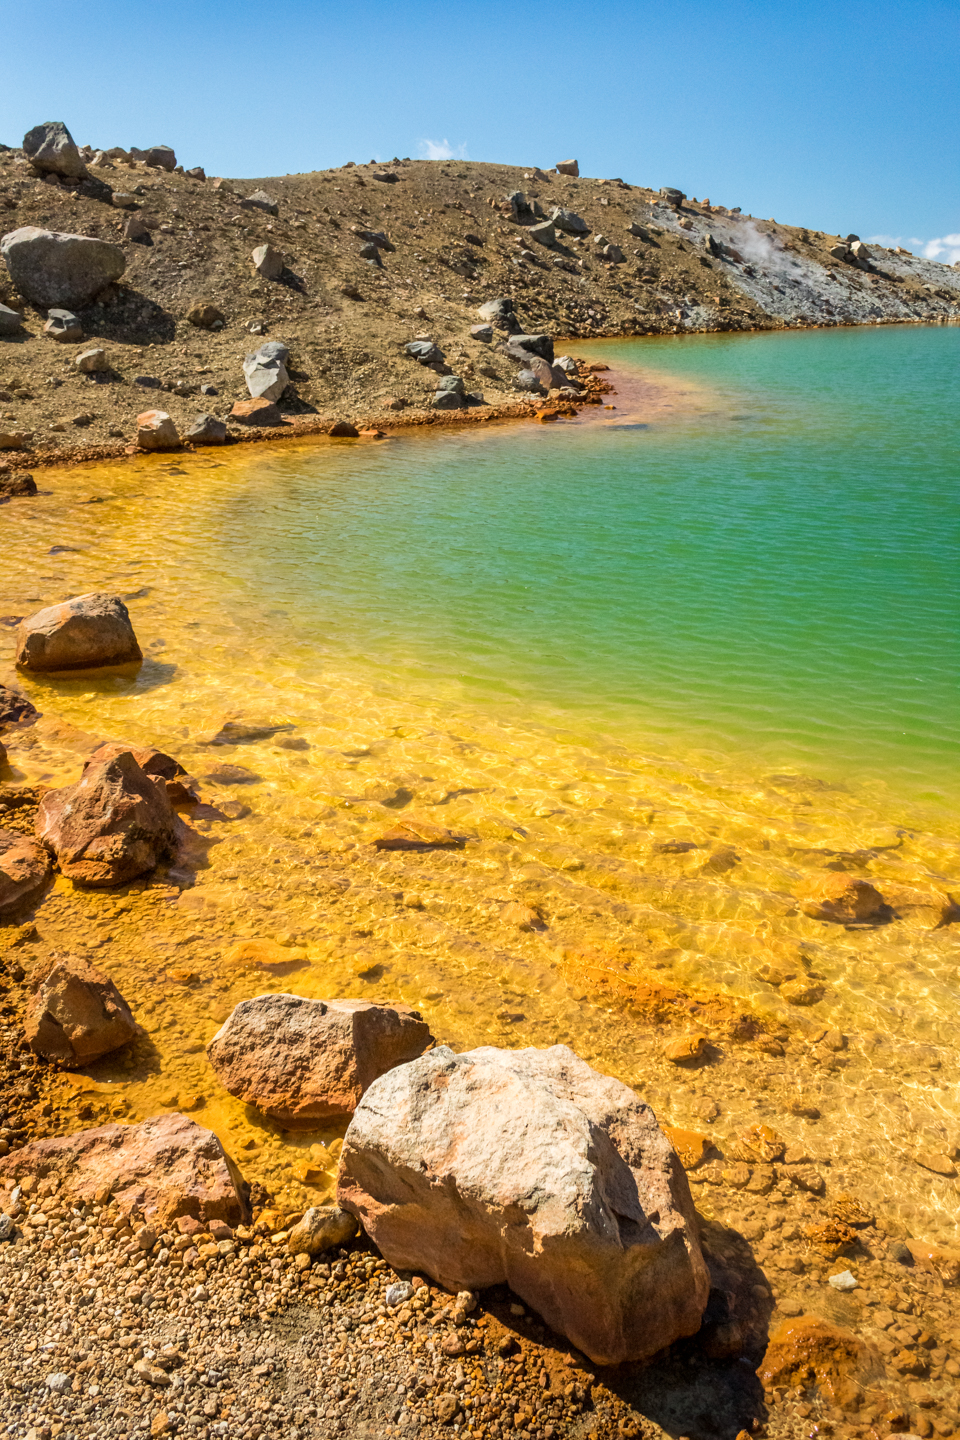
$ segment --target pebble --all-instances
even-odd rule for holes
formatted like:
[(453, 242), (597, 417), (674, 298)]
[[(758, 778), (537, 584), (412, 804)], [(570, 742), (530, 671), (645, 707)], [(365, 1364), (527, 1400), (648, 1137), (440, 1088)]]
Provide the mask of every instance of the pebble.
[(855, 1276), (848, 1270), (828, 1276), (828, 1284), (837, 1291), (848, 1292), (857, 1288), (858, 1282)]

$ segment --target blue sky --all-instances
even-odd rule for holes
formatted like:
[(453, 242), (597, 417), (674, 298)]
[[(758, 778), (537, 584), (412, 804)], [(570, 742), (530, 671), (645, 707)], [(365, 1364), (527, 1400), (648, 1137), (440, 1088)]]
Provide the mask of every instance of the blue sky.
[(680, 188), (756, 215), (837, 232), (928, 242), (960, 241), (960, 5), (939, 3), (709, 3), (518, 3), (495, 0), (455, 6), (368, 0), (362, 5), (199, 0), (162, 5), (99, 0), (94, 7), (54, 0), (28, 7), (6, 3), (4, 79), (0, 92), (0, 141), (16, 144), (38, 120), (64, 119), (80, 143), (136, 145), (169, 142), (186, 165), (203, 164), (209, 173), (247, 177), (302, 171), (358, 160), (451, 153), (472, 159), (545, 166), (576, 155), (583, 173)]

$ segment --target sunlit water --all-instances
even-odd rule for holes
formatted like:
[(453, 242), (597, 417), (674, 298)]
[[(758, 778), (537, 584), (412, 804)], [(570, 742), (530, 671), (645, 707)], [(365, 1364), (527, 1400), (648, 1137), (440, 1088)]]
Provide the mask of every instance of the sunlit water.
[[(77, 1080), (89, 1115), (194, 1107), (236, 1153), (244, 1171), (293, 1203), (330, 1190), (337, 1132), (286, 1137), (218, 1089), (203, 1045), (240, 997), (268, 989), (401, 1000), (421, 1007), (439, 1038), (458, 1045), (563, 1042), (639, 1087), (668, 1121), (700, 1126), (717, 1100), (717, 1137), (765, 1117), (912, 1228), (936, 1232), (956, 1208), (954, 1182), (917, 1168), (912, 1154), (959, 1139), (956, 1094), (957, 929), (914, 918), (856, 932), (804, 918), (791, 900), (799, 882), (824, 865), (934, 894), (958, 890), (957, 797), (957, 390), (960, 330), (883, 330), (593, 345), (592, 358), (659, 371), (676, 403), (646, 407), (628, 383), (590, 423), (515, 426), (363, 444), (313, 443), (41, 474), (42, 497), (1, 507), (2, 614), (12, 617), (95, 587), (124, 594), (148, 658), (138, 674), (24, 681), (48, 720), (9, 745), (15, 776), (51, 784), (75, 779), (89, 735), (160, 744), (203, 780), (205, 798), (242, 800), (251, 813), (231, 821), (203, 812), (189, 864), (116, 896), (81, 894), (61, 879), (37, 916), (45, 940), (97, 955), (150, 1030), (150, 1047)], [(705, 1072), (680, 1073), (662, 1061), (650, 983), (718, 996), (711, 1020), (723, 1059)], [(379, 853), (371, 841), (408, 815), (465, 836), (462, 852)], [(782, 1059), (728, 1041), (738, 1007), (760, 1015), (788, 1048)], [(206, 743), (230, 717), (295, 727), (270, 739), (224, 748)], [(809, 1007), (789, 1006), (765, 966), (823, 991)], [(231, 947), (244, 938), (282, 942), (284, 955), (236, 966)], [(223, 762), (245, 766), (255, 778), (243, 785), (204, 780)], [(514, 901), (540, 908), (544, 929), (518, 930)], [(841, 1057), (816, 1047), (831, 1026), (851, 1036)], [(819, 1123), (789, 1114), (786, 1103), (805, 1098), (824, 1112)]]

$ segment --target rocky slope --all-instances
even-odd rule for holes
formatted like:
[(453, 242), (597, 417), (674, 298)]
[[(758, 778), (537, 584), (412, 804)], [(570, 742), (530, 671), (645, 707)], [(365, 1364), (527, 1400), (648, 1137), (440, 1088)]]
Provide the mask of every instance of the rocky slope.
[[(335, 419), (382, 425), (529, 411), (530, 395), (517, 399), (517, 358), (503, 353), (501, 333), (486, 341), (471, 334), (480, 304), (500, 296), (512, 298), (519, 328), (558, 339), (950, 319), (960, 308), (960, 270), (898, 252), (847, 244), (855, 240), (753, 219), (725, 207), (623, 182), (471, 162), (397, 161), (280, 177), (226, 181), (166, 168), (175, 157), (163, 151), (86, 155), (86, 178), (37, 170), (37, 154), (0, 150), (0, 229), (6, 235), (28, 226), (105, 240), (123, 248), (124, 274), (76, 312), (75, 339), (54, 339), (46, 328), (48, 310), (29, 305), (6, 270), (0, 270), (0, 302), (23, 313), (23, 324), (0, 339), (0, 433), (21, 437), (27, 463), (121, 449), (137, 439), (136, 415), (154, 406), (170, 413), (182, 435), (200, 410), (227, 419), (231, 434), (250, 432), (229, 418), (234, 402), (248, 400), (242, 358), (267, 336), (290, 347), (289, 384), (279, 404), (290, 429), (327, 429)], [(444, 354), (436, 373), (455, 373), (484, 403), (445, 415), (430, 409), (437, 378), (403, 349), (419, 335), (433, 340)], [(75, 362), (91, 347), (106, 352), (86, 374)], [(272, 246), (256, 270), (253, 253)]]

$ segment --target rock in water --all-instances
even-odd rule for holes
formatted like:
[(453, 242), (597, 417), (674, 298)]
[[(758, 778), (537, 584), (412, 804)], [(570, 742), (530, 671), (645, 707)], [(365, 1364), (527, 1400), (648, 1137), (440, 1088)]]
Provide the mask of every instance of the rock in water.
[(884, 913), (885, 903), (882, 894), (869, 882), (842, 872), (830, 871), (813, 877), (798, 893), (801, 911), (807, 916), (824, 921), (842, 924), (855, 924), (869, 921)]
[(322, 1121), (351, 1115), (368, 1087), (386, 1072), (421, 1055), (434, 1038), (418, 1013), (402, 1005), (379, 1005), (360, 1000), (312, 1000), (289, 994), (265, 994), (241, 1002), (210, 1042), (206, 1053), (226, 1091), (259, 1109), (288, 1128), (315, 1128)]
[(43, 848), (30, 838), (16, 832), (0, 828), (0, 920), (37, 899), (46, 887), (51, 873), (49, 856)]
[(0, 683), (0, 732), (12, 726), (21, 726), (26, 727), (33, 724), (39, 719), (41, 714), (25, 695)]
[(143, 657), (125, 605), (119, 597), (100, 592), (91, 593), (44, 609), (21, 622), (17, 636), (17, 665), (26, 671), (40, 672), (96, 668), (141, 661)]
[(475, 1290), (504, 1282), (599, 1365), (645, 1359), (678, 1338), (697, 1332), (710, 1288), (686, 1176), (651, 1109), (620, 1081), (599, 1074), (563, 1045), (543, 1050), (484, 1047), (459, 1055), (442, 1046), (376, 1080), (358, 1105), (344, 1140), (338, 1184), (338, 1203), (354, 1214), (393, 1268), (428, 1274), (450, 1291)]
[(56, 962), (40, 982), (27, 1007), (24, 1028), (26, 1041), (35, 1054), (70, 1068), (78, 1068), (126, 1044), (142, 1032), (117, 988), (108, 976), (84, 959), (67, 958)]
[(111, 1124), (29, 1144), (0, 1159), (0, 1179), (18, 1180), (27, 1175), (54, 1176), (60, 1181), (62, 1191), (79, 1199), (92, 1201), (97, 1194), (110, 1193), (123, 1214), (137, 1207), (149, 1222), (155, 1218), (165, 1225), (185, 1214), (205, 1221), (222, 1220), (233, 1226), (249, 1219), (240, 1174), (215, 1135), (183, 1114), (173, 1113), (151, 1118), (134, 1125)]
[(52, 232), (32, 226), (25, 226), (4, 235), (0, 241), (0, 252), (17, 290), (31, 303), (42, 308), (84, 306), (111, 282), (120, 278), (126, 268), (126, 259), (120, 246), (99, 239), (71, 234)]
[(113, 758), (88, 764), (78, 784), (45, 793), (41, 800), (37, 818), (37, 837), (54, 854), (64, 876), (98, 889), (122, 884), (155, 868), (160, 860), (175, 855), (182, 828), (163, 785), (146, 774), (128, 751)]
[(243, 365), (244, 377), (252, 399), (278, 400), (289, 382), (289, 377), (285, 363), (289, 355), (289, 349), (280, 342), (267, 342), (252, 354), (246, 356)]
[(5, 466), (0, 469), (0, 497), (20, 497), (36, 495), (38, 493), (36, 483), (30, 473), (25, 471), (11, 471)]
[(64, 122), (46, 122), (34, 127), (24, 136), (23, 149), (35, 170), (41, 173), (52, 173), (69, 179), (79, 179), (87, 176), (87, 168), (71, 135)]

